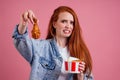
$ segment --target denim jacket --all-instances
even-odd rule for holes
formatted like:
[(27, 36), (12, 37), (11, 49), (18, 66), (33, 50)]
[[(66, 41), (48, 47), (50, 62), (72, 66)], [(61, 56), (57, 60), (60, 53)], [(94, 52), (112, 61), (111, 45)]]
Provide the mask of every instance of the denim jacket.
[[(31, 69), (30, 80), (58, 80), (58, 78), (61, 73), (61, 68), (63, 60), (59, 52), (57, 46), (56, 41), (53, 37), (53, 39), (43, 40), (41, 40), (29, 38), (28, 32), (28, 28), (25, 33), (21, 35), (21, 34), (18, 33), (17, 25), (15, 29), (12, 37), (13, 37), (14, 44), (16, 48), (23, 57), (30, 63), (31, 67)], [(87, 73), (85, 73), (84, 76), (84, 80), (93, 80), (93, 76), (91, 75), (92, 76), (88, 78)], [(68, 76), (66, 80), (73, 80), (73, 74), (68, 74)]]

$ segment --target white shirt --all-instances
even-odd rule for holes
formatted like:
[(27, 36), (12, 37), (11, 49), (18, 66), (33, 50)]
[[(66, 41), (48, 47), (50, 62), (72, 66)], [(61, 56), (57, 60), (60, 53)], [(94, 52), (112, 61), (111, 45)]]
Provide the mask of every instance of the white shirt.
[(59, 80), (66, 80), (67, 75), (69, 74), (65, 72), (65, 70), (64, 66), (65, 68), (64, 61), (67, 61), (70, 55), (69, 51), (68, 51), (67, 47), (63, 48), (59, 46), (58, 45), (58, 49), (63, 59), (62, 68), (61, 69), (61, 73), (58, 79)]

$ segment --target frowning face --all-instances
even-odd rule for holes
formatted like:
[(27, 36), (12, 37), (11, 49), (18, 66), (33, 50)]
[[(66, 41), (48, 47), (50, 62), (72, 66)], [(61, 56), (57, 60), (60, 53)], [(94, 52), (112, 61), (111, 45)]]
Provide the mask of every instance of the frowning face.
[(67, 38), (71, 35), (73, 28), (74, 24), (73, 26), (74, 22), (74, 19), (72, 15), (73, 14), (71, 14), (68, 12), (61, 12), (58, 17), (58, 20), (56, 22), (55, 21), (53, 25), (56, 30), (56, 36), (58, 37)]

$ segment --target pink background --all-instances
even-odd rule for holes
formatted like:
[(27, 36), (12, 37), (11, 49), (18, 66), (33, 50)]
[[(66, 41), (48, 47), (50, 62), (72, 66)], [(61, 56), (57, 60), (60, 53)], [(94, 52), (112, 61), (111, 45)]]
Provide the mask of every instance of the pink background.
[[(15, 25), (19, 23), (20, 18), (20, 14), (26, 10), (31, 9), (33, 10), (39, 20), (39, 24), (41, 31), (42, 35), (41, 38), (45, 38), (47, 29), (47, 24), (48, 26), (49, 19), (52, 13), (55, 8), (61, 5), (64, 5), (69, 6), (75, 10), (78, 15), (79, 20), (83, 30), (83, 35), (84, 39), (90, 50), (92, 56), (93, 62), (93, 69), (94, 79), (97, 80), (120, 80), (120, 52), (120, 5), (120, 1), (118, 0), (0, 0), (0, 51), (0, 80), (27, 80), (29, 79), (30, 67), (23, 57), (20, 56), (20, 55), (15, 48), (13, 44), (12, 37), (12, 33), (15, 26)], [(29, 30), (30, 32), (32, 27), (30, 24)]]

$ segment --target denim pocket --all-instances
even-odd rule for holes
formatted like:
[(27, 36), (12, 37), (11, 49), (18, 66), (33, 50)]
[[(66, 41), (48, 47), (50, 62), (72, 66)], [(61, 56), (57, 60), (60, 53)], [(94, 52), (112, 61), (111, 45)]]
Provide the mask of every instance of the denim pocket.
[(40, 65), (41, 64), (43, 68), (50, 70), (54, 70), (56, 66), (55, 62), (54, 61), (50, 61), (43, 57), (40, 57), (39, 60)]

